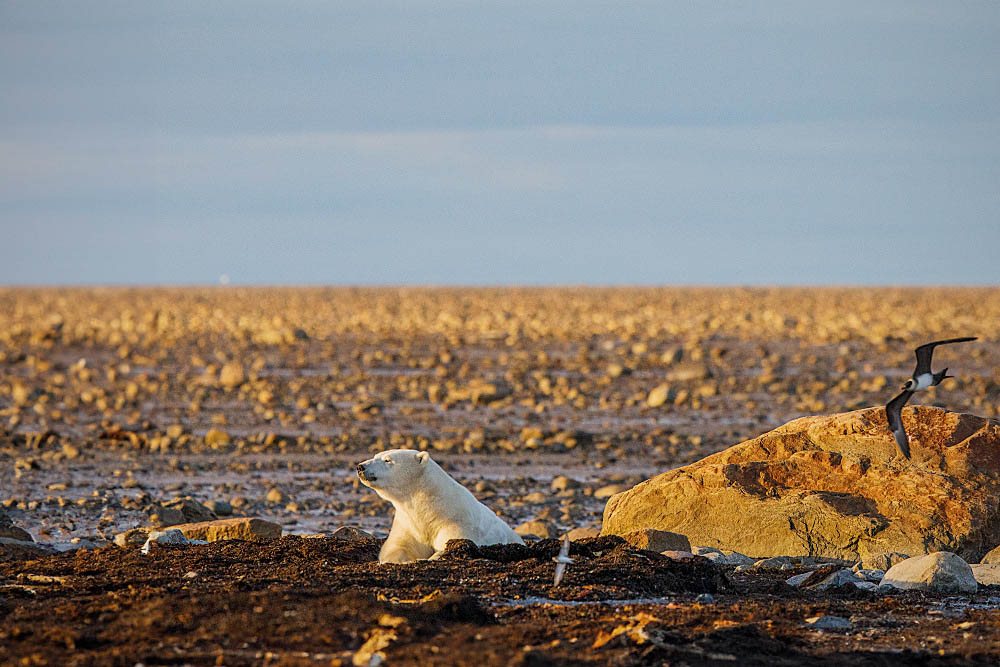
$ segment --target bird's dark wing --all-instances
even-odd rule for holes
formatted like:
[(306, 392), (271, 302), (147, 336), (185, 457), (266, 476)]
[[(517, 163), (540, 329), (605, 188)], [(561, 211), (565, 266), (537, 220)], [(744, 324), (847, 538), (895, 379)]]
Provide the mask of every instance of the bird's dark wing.
[(919, 346), (915, 351), (917, 363), (913, 376), (916, 377), (924, 373), (931, 373), (931, 365), (932, 355), (935, 347), (939, 345), (973, 341), (978, 337), (963, 337), (936, 341)]
[(903, 407), (908, 401), (914, 392), (905, 390), (890, 401), (885, 408), (888, 425), (901, 452), (906, 458), (910, 458), (909, 442), (901, 417), (901, 411)]

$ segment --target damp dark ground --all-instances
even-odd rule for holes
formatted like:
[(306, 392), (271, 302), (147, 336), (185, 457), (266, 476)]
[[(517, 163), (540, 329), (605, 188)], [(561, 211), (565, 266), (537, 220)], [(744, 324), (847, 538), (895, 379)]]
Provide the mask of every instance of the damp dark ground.
[[(401, 565), (378, 565), (379, 541), (289, 536), (266, 543), (231, 542), (154, 548), (150, 554), (110, 546), (3, 564), (0, 611), (0, 663), (63, 665), (303, 665), (372, 664), (371, 652), (391, 665), (795, 665), (996, 665), (1000, 659), (1000, 592), (983, 589), (974, 596), (951, 597), (916, 594), (871, 595), (857, 591), (803, 592), (784, 585), (788, 571), (736, 573), (702, 558), (676, 560), (630, 547), (615, 537), (586, 539), (572, 545), (573, 563), (558, 588), (552, 578), (558, 540), (482, 548), (459, 541), (438, 561)], [(848, 632), (818, 632), (805, 626), (806, 618), (827, 614), (848, 618), (855, 626)]]

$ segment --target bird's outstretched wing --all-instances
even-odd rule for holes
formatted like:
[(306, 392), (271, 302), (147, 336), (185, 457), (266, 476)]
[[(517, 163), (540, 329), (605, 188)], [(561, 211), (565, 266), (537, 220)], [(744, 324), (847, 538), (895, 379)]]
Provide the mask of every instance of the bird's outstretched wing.
[(925, 373), (931, 373), (931, 362), (934, 348), (939, 345), (973, 341), (978, 337), (962, 337), (957, 338), (935, 341), (920, 346), (916, 348), (915, 353), (917, 361), (916, 369), (914, 372), (914, 378)]
[(570, 541), (567, 534), (565, 534), (562, 543), (559, 553), (556, 557), (552, 559), (556, 564), (553, 586), (558, 586), (563, 578), (568, 563), (572, 562), (572, 559), (568, 556), (570, 547)]
[(901, 411), (903, 407), (908, 401), (914, 392), (908, 390), (904, 390), (890, 401), (885, 408), (888, 425), (901, 452), (908, 460), (910, 457), (910, 453), (908, 437), (902, 422), (901, 415)]

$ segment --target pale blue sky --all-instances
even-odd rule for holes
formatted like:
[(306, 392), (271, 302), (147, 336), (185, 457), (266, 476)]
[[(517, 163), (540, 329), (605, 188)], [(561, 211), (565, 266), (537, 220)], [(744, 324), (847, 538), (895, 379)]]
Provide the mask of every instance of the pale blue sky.
[(1000, 284), (1000, 2), (599, 2), (473, 2), (421, 0), (402, 2), (0, 2), (0, 284), (216, 283), (222, 273), (249, 284)]

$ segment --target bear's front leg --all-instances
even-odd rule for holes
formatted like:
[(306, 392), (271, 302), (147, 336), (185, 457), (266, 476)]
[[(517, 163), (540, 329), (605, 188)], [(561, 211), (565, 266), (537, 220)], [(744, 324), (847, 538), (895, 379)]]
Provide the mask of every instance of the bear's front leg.
[(408, 552), (407, 550), (401, 547), (395, 547), (387, 550), (384, 545), (379, 555), (379, 564), (392, 563), (404, 563), (413, 561), (414, 559)]

